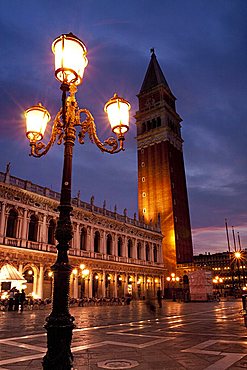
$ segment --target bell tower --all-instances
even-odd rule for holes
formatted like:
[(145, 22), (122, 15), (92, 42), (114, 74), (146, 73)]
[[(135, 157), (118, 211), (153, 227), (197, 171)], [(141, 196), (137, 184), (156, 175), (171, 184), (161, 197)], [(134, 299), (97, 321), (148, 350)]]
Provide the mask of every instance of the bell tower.
[(147, 223), (160, 221), (163, 238), (162, 246), (165, 266), (171, 271), (175, 270), (177, 264), (192, 262), (193, 255), (190, 220), (184, 164), (183, 155), (183, 140), (181, 136), (181, 119), (176, 110), (175, 103), (176, 99), (170, 89), (157, 60), (154, 49), (151, 49), (151, 59), (140, 91), (138, 95), (139, 103), (139, 109), (136, 113), (138, 164), (138, 199), (139, 217)]

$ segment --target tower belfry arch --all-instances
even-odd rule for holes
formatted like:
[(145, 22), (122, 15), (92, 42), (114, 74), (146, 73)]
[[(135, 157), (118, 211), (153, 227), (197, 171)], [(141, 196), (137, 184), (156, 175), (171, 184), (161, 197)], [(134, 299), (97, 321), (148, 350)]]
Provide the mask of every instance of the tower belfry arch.
[(138, 161), (138, 200), (139, 218), (148, 223), (151, 221), (156, 223), (160, 220), (163, 237), (162, 247), (165, 265), (171, 271), (175, 269), (177, 264), (192, 262), (193, 255), (190, 220), (184, 163), (183, 156), (183, 140), (181, 134), (181, 118), (176, 111), (176, 98), (173, 94), (158, 62), (153, 48), (150, 49), (151, 57), (138, 97), (139, 103), (139, 109), (136, 113)]

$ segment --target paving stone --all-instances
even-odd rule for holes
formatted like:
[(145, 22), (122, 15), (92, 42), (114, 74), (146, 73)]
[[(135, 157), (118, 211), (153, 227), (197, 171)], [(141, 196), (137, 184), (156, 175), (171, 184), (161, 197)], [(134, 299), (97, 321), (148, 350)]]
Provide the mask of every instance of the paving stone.
[[(247, 368), (247, 345), (246, 336), (247, 330), (244, 326), (242, 317), (238, 314), (241, 308), (241, 301), (230, 302), (188, 303), (164, 302), (163, 307), (154, 314), (148, 311), (144, 301), (129, 306), (71, 307), (71, 313), (76, 319), (77, 328), (73, 333), (72, 346), (75, 350), (74, 355), (74, 370), (99, 370), (98, 361), (119, 359), (136, 360), (139, 364), (135, 370), (202, 370), (206, 369), (223, 370), (227, 369), (234, 370)], [(40, 311), (25, 311), (21, 314), (14, 312), (0, 312), (0, 369), (11, 370), (42, 370), (42, 359), (46, 350), (46, 332), (43, 327), (45, 319), (49, 314), (49, 309)], [(28, 349), (21, 346), (25, 345), (35, 346)], [(18, 357), (25, 360), (16, 361)]]

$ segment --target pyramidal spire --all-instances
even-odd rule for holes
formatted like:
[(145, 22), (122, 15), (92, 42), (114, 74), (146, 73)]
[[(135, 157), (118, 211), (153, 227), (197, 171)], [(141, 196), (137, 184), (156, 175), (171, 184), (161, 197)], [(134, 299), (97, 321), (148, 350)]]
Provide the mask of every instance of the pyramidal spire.
[(151, 54), (151, 58), (143, 83), (141, 87), (140, 93), (148, 90), (160, 84), (163, 84), (170, 93), (171, 91), (162, 71), (156, 57), (154, 48), (150, 49)]

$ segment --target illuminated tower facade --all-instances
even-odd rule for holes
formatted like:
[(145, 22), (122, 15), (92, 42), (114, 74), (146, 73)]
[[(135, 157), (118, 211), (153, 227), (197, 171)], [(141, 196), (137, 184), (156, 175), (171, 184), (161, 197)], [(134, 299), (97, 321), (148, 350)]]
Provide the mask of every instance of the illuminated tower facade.
[(183, 140), (181, 136), (181, 117), (177, 114), (175, 103), (176, 99), (170, 89), (157, 60), (153, 49), (151, 49), (151, 59), (140, 91), (138, 95), (139, 103), (139, 109), (136, 113), (138, 160), (138, 206), (140, 219), (144, 218), (146, 223), (155, 223), (160, 222), (162, 234), (164, 235), (162, 247), (165, 265), (170, 271), (174, 270), (177, 264), (192, 262), (193, 255), (190, 220), (183, 154)]

